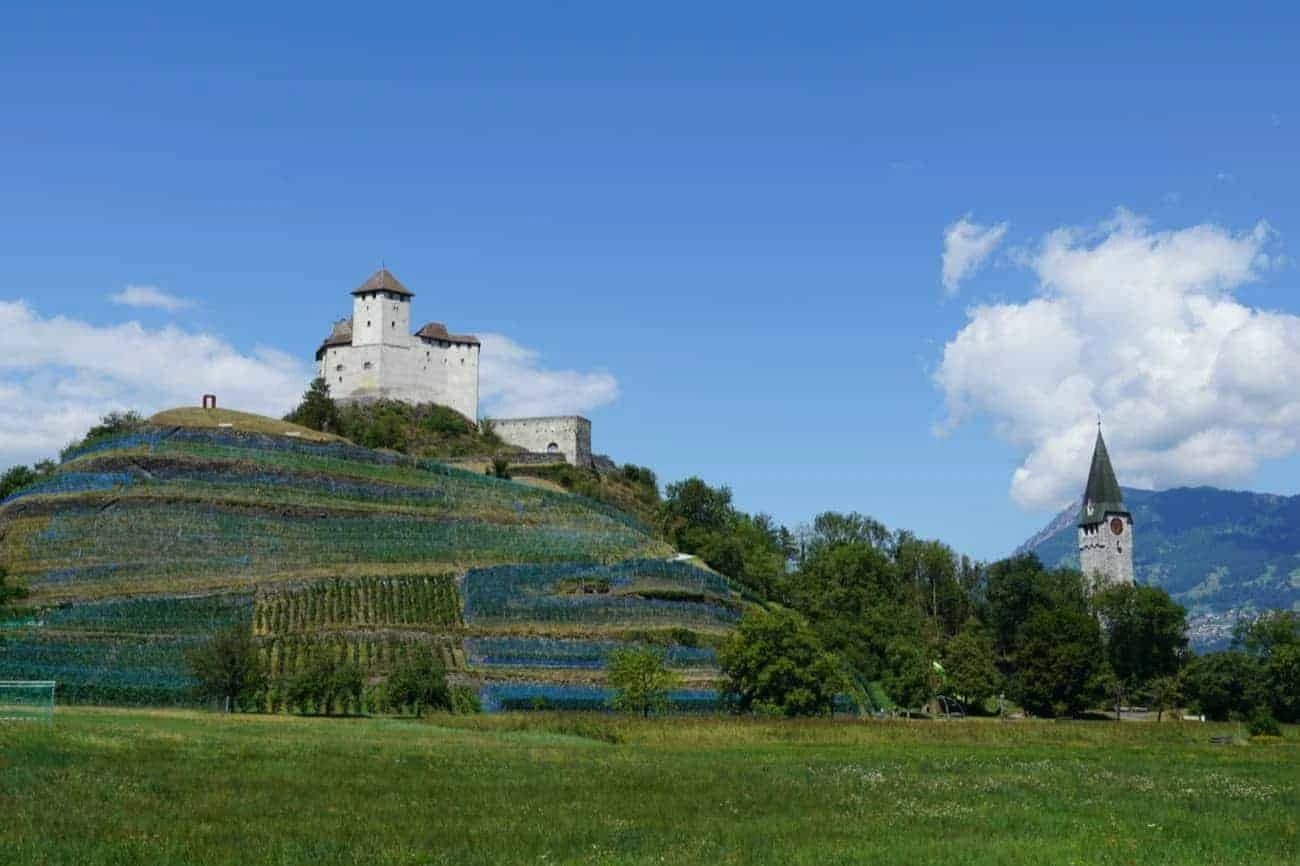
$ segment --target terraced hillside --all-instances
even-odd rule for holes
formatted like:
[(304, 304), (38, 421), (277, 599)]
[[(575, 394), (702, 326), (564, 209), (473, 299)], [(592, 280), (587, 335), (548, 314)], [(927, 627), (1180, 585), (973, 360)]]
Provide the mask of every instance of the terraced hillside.
[[(0, 503), (0, 564), (28, 582), (35, 614), (0, 631), (0, 679), (55, 679), (65, 700), (139, 704), (181, 704), (191, 701), (183, 654), (196, 642), (239, 621), (252, 624), (273, 677), (290, 674), (314, 645), (326, 642), (361, 665), (373, 687), (416, 642), (433, 642), (460, 682), (476, 686), (487, 708), (588, 706), (605, 702), (603, 662), (614, 647), (632, 642), (660, 645), (685, 684), (674, 700), (685, 706), (710, 705), (716, 676), (714, 649), (739, 616), (741, 602), (725, 580), (712, 572), (668, 559), (673, 552), (627, 515), (592, 500), (301, 433), (277, 422), (179, 426), (158, 415), (151, 426), (68, 451), (56, 475)], [(274, 688), (264, 699), (270, 709), (280, 704)]]

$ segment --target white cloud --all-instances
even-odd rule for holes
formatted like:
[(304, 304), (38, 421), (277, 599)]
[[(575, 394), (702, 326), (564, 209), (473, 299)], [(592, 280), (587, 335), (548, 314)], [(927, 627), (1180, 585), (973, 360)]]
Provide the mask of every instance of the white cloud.
[(133, 322), (101, 327), (61, 316), (44, 317), (23, 301), (0, 302), (0, 439), (0, 467), (57, 455), (59, 448), (81, 435), (102, 415), (114, 409), (136, 409), (146, 414), (180, 405), (197, 405), (203, 393), (216, 393), (221, 406), (273, 415), (283, 414), (296, 403), (313, 373), (305, 362), (273, 349), (257, 349), (245, 354), (217, 337), (170, 327), (152, 330)]
[(1146, 221), (1120, 209), (1113, 218), (1090, 230), (1063, 228), (1049, 233), (1021, 263), (1038, 279), (1037, 295), (1024, 303), (977, 305), (968, 311), (968, 323), (947, 343), (935, 379), (945, 396), (947, 415), (943, 431), (979, 414), (990, 419), (999, 436), (1024, 450), (1024, 459), (1011, 478), (1012, 498), (1025, 507), (1054, 508), (1078, 496), (1086, 473), (1098, 413), (1104, 417), (1108, 442), (1122, 482), (1134, 486), (1249, 483), (1262, 460), (1296, 452), (1300, 439), (1300, 316), (1246, 307), (1231, 294), (1277, 263), (1268, 251), (1275, 237), (1265, 222), (1243, 232), (1205, 223), (1171, 231), (1153, 231)]
[(945, 228), (944, 247), (942, 255), (942, 282), (947, 294), (955, 295), (962, 282), (974, 273), (985, 261), (1002, 241), (1008, 228), (1008, 222), (1003, 222), (993, 225), (981, 225), (971, 220), (970, 213)]
[(584, 413), (615, 400), (619, 393), (617, 380), (610, 374), (602, 372), (583, 372), (568, 370), (550, 370), (542, 368), (540, 354), (535, 350), (519, 345), (504, 335), (490, 333), (481, 335), (480, 394), (485, 413), (490, 417), (524, 417)]
[(174, 295), (152, 286), (129, 285), (122, 292), (108, 296), (110, 300), (115, 304), (136, 308), (150, 308), (173, 312), (194, 307), (195, 301)]

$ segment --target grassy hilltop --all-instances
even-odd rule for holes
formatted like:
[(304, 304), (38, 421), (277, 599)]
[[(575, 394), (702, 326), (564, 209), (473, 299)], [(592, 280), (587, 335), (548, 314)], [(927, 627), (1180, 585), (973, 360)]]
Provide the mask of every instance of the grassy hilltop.
[(659, 644), (685, 681), (677, 703), (708, 705), (717, 671), (713, 648), (738, 617), (741, 602), (724, 579), (710, 571), (667, 560), (672, 551), (635, 518), (609, 505), (547, 485), (508, 481), (422, 459), (357, 446), (347, 440), (268, 418), (224, 411), (180, 410), (159, 414), (138, 430), (98, 437), (67, 451), (54, 474), (12, 496), (0, 506), (0, 562), (30, 587), (30, 620), (5, 630), (9, 642), (0, 659), (0, 679), (56, 679), (66, 700), (142, 704), (184, 704), (190, 684), (183, 655), (196, 641), (238, 622), (252, 625), (273, 678), (287, 675), (322, 642), (360, 665), (373, 685), (417, 642), (432, 643), (458, 679), (477, 688), (488, 708), (519, 706), (590, 706), (604, 701), (603, 660), (614, 647), (631, 642)]
[(884, 722), (870, 724), (716, 719), (660, 721), (567, 714), (440, 717), (425, 724), (396, 719), (332, 721), (304, 718), (64, 709), (55, 725), (0, 726), (0, 801), (6, 805), (0, 862), (63, 864), (201, 863), (218, 864), (476, 864), (555, 863), (782, 864), (942, 863), (965, 864), (1295, 864), (1300, 856), (1300, 742), (1293, 727), (1284, 739), (1213, 746), (1210, 735), (1239, 733), (1234, 725)]

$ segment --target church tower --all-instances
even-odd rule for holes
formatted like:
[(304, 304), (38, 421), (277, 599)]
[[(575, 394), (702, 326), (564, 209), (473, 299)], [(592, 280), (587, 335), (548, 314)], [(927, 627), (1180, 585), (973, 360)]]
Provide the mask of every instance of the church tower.
[(1100, 579), (1102, 586), (1134, 582), (1133, 553), (1133, 521), (1122, 500), (1122, 494), (1099, 427), (1090, 470), (1079, 518), (1079, 549), (1080, 565), (1085, 579)]

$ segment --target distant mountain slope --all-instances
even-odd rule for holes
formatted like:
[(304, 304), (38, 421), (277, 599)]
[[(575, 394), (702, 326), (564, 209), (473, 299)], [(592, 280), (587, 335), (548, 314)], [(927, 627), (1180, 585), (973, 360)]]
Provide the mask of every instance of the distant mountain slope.
[[(1300, 498), (1199, 487), (1157, 491), (1124, 488), (1125, 501), (1134, 516), (1135, 565), (1139, 581), (1163, 587), (1197, 619), (1220, 622), (1237, 614), (1271, 608), (1300, 609)], [(1078, 566), (1075, 519), (1078, 505), (1071, 505), (1016, 552), (1033, 551), (1048, 565)], [(1205, 632), (1199, 636), (1202, 645), (1216, 643)]]

